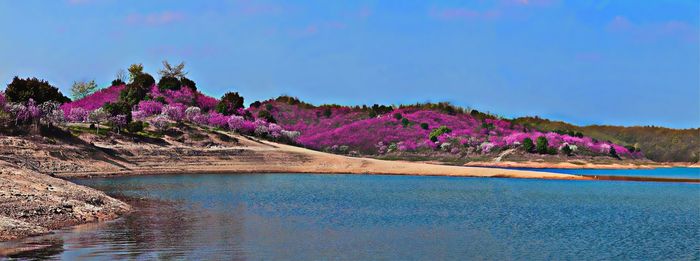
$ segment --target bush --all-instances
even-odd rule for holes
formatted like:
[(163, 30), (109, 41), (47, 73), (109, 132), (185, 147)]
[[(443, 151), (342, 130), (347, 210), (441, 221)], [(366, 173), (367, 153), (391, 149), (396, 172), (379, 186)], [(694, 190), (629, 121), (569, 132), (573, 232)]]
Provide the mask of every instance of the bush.
[(70, 99), (62, 94), (59, 89), (51, 85), (46, 81), (33, 78), (22, 79), (16, 76), (15, 76), (10, 84), (8, 84), (5, 93), (7, 99), (12, 102), (26, 102), (32, 99), (39, 104), (49, 101), (54, 101), (60, 103), (65, 103), (70, 101)]
[(276, 123), (276, 121), (270, 112), (266, 110), (262, 110), (258, 112), (258, 117), (259, 119), (263, 119), (268, 122), (271, 123)]
[(179, 90), (181, 87), (181, 82), (177, 78), (168, 76), (164, 76), (166, 77), (162, 77), (158, 83), (158, 87), (160, 91), (171, 90)]
[(621, 159), (620, 158), (615, 149), (614, 146), (611, 146), (609, 152), (610, 156), (617, 159)]
[(126, 128), (128, 132), (133, 133), (137, 133), (143, 131), (145, 127), (145, 123), (141, 121), (133, 121), (129, 123), (128, 123)]
[(402, 118), (401, 121), (401, 125), (402, 123), (403, 127), (407, 127), (410, 123), (410, 121), (406, 118)]
[(422, 129), (427, 130), (429, 129), (429, 124), (427, 123), (421, 123), (420, 126)]
[(440, 126), (440, 127), (433, 130), (431, 132), (429, 135), (429, 139), (434, 142), (436, 142), (438, 137), (446, 133), (450, 133), (452, 130), (448, 128), (449, 127), (442, 125), (444, 126)]
[(244, 107), (244, 98), (236, 92), (228, 92), (224, 94), (219, 102), (216, 106), (216, 111), (224, 115), (229, 115), (236, 114), (237, 110)]
[(119, 115), (124, 115), (126, 123), (124, 124), (131, 122), (132, 120), (131, 106), (124, 102), (109, 103), (109, 102), (103, 105), (104, 110), (112, 117), (115, 117)]
[(330, 118), (331, 114), (332, 116), (332, 111), (330, 107), (326, 107), (325, 109), (324, 107), (323, 114), (326, 118)]
[(402, 113), (396, 113), (393, 115), (396, 120), (400, 120), (404, 117), (400, 114)]
[(548, 141), (545, 137), (541, 136), (537, 138), (536, 143), (536, 151), (541, 154), (547, 154), (548, 152)]
[(180, 78), (181, 86), (185, 86), (190, 88), (193, 92), (196, 92), (197, 90), (196, 83), (188, 78), (184, 77)]
[(260, 101), (256, 101), (252, 103), (251, 102), (250, 107), (255, 108), (259, 108), (261, 106), (261, 102)]
[(142, 73), (135, 76), (132, 83), (128, 84), (124, 90), (120, 94), (120, 100), (132, 106), (137, 104), (144, 99), (150, 90), (151, 86), (155, 84), (154, 78), (150, 75), (146, 73)]
[(523, 140), (523, 148), (524, 148), (526, 152), (530, 152), (530, 153), (534, 152), (534, 148), (535, 148), (534, 144), (531, 138), (528, 137)]
[(561, 149), (562, 153), (567, 156), (571, 156), (573, 151), (572, 150), (569, 146), (570, 145), (563, 145)]
[(124, 82), (120, 79), (116, 79), (111, 82), (111, 86), (118, 86), (123, 85), (126, 83)]

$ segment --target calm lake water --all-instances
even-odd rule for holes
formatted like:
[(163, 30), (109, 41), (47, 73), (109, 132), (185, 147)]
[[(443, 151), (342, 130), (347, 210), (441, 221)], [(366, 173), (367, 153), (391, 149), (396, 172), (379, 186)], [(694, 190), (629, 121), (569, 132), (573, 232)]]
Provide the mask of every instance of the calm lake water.
[(139, 210), (116, 221), (64, 230), (43, 239), (53, 247), (26, 255), (68, 259), (142, 259), (165, 258), (195, 260), (206, 259), (299, 260), (366, 260), (563, 259), (584, 260), (614, 259), (661, 260), (671, 259), (700, 260), (700, 185), (684, 183), (629, 182), (611, 181), (573, 181), (399, 176), (278, 174), (248, 174), (244, 175), (180, 175), (82, 179), (75, 182), (106, 191), (109, 195), (144, 199), (130, 202)]
[(583, 175), (593, 175), (616, 176), (626, 176), (647, 177), (670, 178), (700, 179), (700, 168), (695, 168), (675, 167), (673, 168), (640, 169), (633, 169), (629, 170), (621, 169), (547, 169), (523, 169), (525, 170), (529, 170), (560, 173)]

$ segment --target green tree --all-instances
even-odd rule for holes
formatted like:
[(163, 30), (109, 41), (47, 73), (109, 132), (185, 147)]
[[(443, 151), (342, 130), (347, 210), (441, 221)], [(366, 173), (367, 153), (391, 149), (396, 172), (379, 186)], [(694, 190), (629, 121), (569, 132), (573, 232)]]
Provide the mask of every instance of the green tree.
[(94, 80), (90, 80), (92, 81), (78, 81), (74, 82), (71, 88), (71, 95), (74, 101), (75, 100), (82, 99), (97, 90), (98, 87)]
[(429, 135), (429, 139), (434, 142), (436, 142), (438, 137), (446, 133), (450, 133), (452, 130), (448, 128), (449, 127), (443, 125), (443, 126), (438, 127), (440, 128), (433, 129)]
[(139, 63), (140, 64), (133, 64), (128, 68), (129, 76), (129, 82), (133, 82), (139, 75), (143, 74), (143, 65)]
[(131, 106), (137, 105), (140, 101), (144, 99), (150, 90), (151, 86), (155, 85), (155, 80), (150, 74), (146, 73), (141, 73), (136, 76), (131, 83), (127, 84), (126, 88), (120, 93), (120, 101), (125, 102)]
[(49, 101), (54, 101), (60, 103), (70, 102), (70, 99), (62, 94), (57, 87), (52, 86), (49, 82), (35, 78), (30, 78), (22, 79), (16, 76), (15, 76), (10, 84), (8, 84), (4, 94), (9, 101), (16, 102), (26, 102), (30, 99), (32, 99), (38, 104), (40, 104)]
[(614, 158), (618, 159), (620, 158), (615, 149), (613, 146), (611, 146), (609, 152), (610, 156)]
[(191, 90), (196, 91), (197, 89), (196, 83), (188, 78), (184, 77), (183, 76), (180, 80), (181, 82), (181, 86), (186, 86), (190, 88)]
[(420, 126), (422, 129), (427, 130), (429, 129), (429, 124), (427, 123), (421, 123)]
[(258, 113), (258, 118), (266, 119), (264, 120), (271, 123), (276, 123), (276, 121), (270, 112), (271, 111), (265, 110), (260, 110)]
[(222, 97), (220, 101), (216, 107), (216, 111), (222, 114), (227, 115), (231, 115), (237, 112), (237, 110), (244, 107), (244, 98), (236, 92), (226, 92)]
[(526, 151), (531, 153), (534, 152), (534, 148), (535, 146), (532, 139), (528, 137), (523, 140), (523, 147), (525, 150)]
[(166, 90), (179, 90), (181, 87), (181, 81), (177, 78), (169, 76), (164, 76), (159, 80), (158, 85), (159, 90), (163, 91)]
[(547, 154), (548, 152), (548, 141), (545, 137), (541, 136), (537, 138), (536, 143), (536, 151), (541, 154)]

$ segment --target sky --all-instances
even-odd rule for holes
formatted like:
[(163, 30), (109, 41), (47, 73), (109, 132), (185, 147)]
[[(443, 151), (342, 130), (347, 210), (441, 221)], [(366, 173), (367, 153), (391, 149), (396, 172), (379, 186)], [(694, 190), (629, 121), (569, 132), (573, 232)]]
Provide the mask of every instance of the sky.
[(273, 98), (285, 93), (315, 104), (333, 103), (347, 105), (370, 104), (398, 104), (445, 101), (510, 118), (534, 115), (581, 125), (598, 124), (632, 126), (651, 125), (678, 128), (700, 128), (700, 1), (579, 0), (575, 1), (542, 0), (402, 1), (259, 1), (255, 0), (203, 1), (152, 0), (148, 1), (94, 0), (18, 1), (0, 0), (0, 82), (7, 84), (15, 76), (44, 78), (67, 94), (73, 81), (96, 80), (103, 88), (110, 84), (116, 72), (134, 63), (142, 63), (147, 71), (155, 76), (164, 59), (172, 63), (185, 62), (188, 75), (205, 94), (218, 97), (229, 91), (237, 91), (246, 98), (246, 103)]

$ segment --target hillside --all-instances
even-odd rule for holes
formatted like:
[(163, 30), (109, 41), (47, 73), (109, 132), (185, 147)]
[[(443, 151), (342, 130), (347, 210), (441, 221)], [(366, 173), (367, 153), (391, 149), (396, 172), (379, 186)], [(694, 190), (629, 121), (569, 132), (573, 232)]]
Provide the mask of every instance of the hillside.
[(598, 125), (582, 126), (577, 126), (559, 121), (552, 121), (535, 117), (514, 118), (514, 122), (545, 131), (568, 130), (584, 133), (582, 134), (601, 140), (607, 140), (624, 145), (639, 147), (647, 158), (659, 162), (696, 162), (700, 161), (700, 128), (690, 129), (674, 129), (652, 126), (643, 126), (627, 127)]
[(371, 107), (350, 107), (335, 105), (314, 106), (300, 101), (295, 98), (282, 96), (276, 99), (254, 104), (248, 109), (252, 114), (276, 123), (285, 129), (300, 132), (297, 143), (308, 148), (342, 154), (371, 156), (390, 159), (401, 159), (463, 163), (473, 161), (491, 161), (504, 156), (521, 161), (533, 160), (558, 161), (580, 160), (588, 162), (598, 162), (611, 163), (617, 160), (644, 160), (643, 152), (637, 148), (620, 144), (575, 133), (561, 133), (544, 131), (473, 110), (469, 111), (446, 104), (421, 104), (393, 107), (376, 105)]

